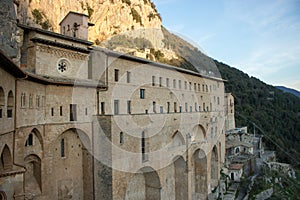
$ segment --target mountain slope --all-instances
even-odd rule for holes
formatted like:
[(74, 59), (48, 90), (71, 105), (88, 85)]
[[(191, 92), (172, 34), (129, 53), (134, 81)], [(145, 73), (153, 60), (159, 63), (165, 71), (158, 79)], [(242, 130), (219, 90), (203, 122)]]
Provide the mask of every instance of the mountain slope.
[(259, 126), (264, 132), (257, 130), (259, 134), (263, 134), (268, 148), (277, 151), (278, 156), (281, 161), (291, 163), (291, 164), (300, 166), (300, 147), (299, 143), (300, 139), (300, 99), (293, 95), (288, 93), (285, 93), (273, 86), (266, 84), (254, 77), (250, 77), (246, 74), (225, 64), (215, 61), (221, 73), (223, 78), (228, 80), (225, 86), (227, 92), (231, 92), (235, 98), (236, 122), (237, 126), (241, 126), (248, 125), (253, 132), (253, 126), (252, 122)]
[(276, 88), (282, 90), (283, 92), (287, 92), (293, 94), (298, 97), (300, 98), (300, 92), (294, 89), (289, 88), (282, 86), (276, 86)]

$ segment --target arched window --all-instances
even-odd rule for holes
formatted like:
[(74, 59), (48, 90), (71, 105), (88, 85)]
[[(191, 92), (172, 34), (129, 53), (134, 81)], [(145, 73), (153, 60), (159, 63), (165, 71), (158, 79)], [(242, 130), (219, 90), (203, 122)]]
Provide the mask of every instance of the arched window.
[(25, 147), (26, 146), (33, 146), (33, 135), (34, 134), (30, 133), (26, 141)]
[(9, 91), (8, 95), (7, 106), (7, 118), (12, 118), (13, 114), (14, 101), (14, 97), (12, 91)]
[(2, 152), (1, 157), (0, 167), (1, 169), (0, 168), (1, 172), (3, 169), (4, 171), (11, 170), (13, 166), (12, 157), (9, 149), (7, 145), (6, 144)]
[(238, 148), (237, 149), (236, 147), (235, 152), (237, 155), (240, 151), (240, 149)]

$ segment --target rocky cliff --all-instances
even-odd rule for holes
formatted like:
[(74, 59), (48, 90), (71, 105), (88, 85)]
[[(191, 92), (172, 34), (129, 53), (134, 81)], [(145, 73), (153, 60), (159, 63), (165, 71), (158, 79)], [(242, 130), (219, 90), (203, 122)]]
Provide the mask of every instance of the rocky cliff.
[(155, 48), (162, 48), (163, 46), (162, 39), (163, 41), (163, 34), (161, 30), (161, 18), (154, 5), (150, 0), (42, 0), (35, 0), (23, 1), (19, 0), (18, 17), (21, 22), (26, 24), (33, 25), (36, 23), (36, 16), (32, 15), (34, 10), (38, 12), (47, 24), (46, 28), (50, 28), (55, 32), (59, 32), (59, 23), (69, 11), (71, 11), (88, 14), (90, 18), (90, 21), (96, 25), (89, 28), (89, 40), (98, 44), (112, 37), (121, 33), (125, 33), (130, 36), (135, 37), (143, 37), (148, 39)]

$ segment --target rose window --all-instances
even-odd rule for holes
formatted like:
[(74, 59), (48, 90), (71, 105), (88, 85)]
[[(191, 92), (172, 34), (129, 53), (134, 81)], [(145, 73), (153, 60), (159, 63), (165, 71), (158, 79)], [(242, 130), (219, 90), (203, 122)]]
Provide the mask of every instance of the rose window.
[(60, 73), (63, 73), (67, 71), (69, 66), (69, 62), (67, 60), (63, 59), (62, 59), (58, 62), (57, 69)]

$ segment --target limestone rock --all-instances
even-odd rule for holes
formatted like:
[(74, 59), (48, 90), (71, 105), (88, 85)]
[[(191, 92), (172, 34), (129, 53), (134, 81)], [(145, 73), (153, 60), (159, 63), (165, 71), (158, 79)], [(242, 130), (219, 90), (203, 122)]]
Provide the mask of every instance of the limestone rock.
[(89, 40), (96, 43), (101, 42), (115, 35), (122, 33), (126, 33), (134, 37), (144, 37), (151, 41), (155, 48), (162, 48), (163, 34), (161, 30), (161, 19), (159, 14), (158, 14), (154, 5), (150, 0), (42, 0), (31, 0), (28, 2), (24, 2), (19, 5), (18, 15), (21, 21), (31, 25), (34, 23), (32, 13), (33, 9), (37, 9), (46, 16), (50, 23), (54, 32), (59, 32), (59, 24), (69, 11), (72, 11), (86, 14), (90, 16), (90, 22), (95, 24), (95, 26), (89, 28)]

